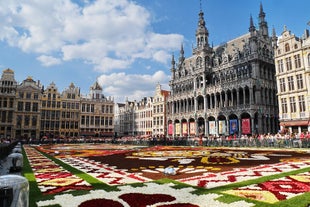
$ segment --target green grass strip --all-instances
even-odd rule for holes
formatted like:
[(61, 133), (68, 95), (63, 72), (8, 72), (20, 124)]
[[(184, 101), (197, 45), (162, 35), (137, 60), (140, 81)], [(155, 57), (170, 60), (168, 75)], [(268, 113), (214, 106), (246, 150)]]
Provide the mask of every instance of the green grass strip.
[(22, 150), (23, 156), (23, 162), (22, 175), (28, 180), (29, 184), (29, 206), (34, 207), (36, 207), (37, 206), (35, 201), (42, 197), (42, 194), (39, 188), (38, 187), (35, 176), (33, 172), (26, 154), (24, 149)]

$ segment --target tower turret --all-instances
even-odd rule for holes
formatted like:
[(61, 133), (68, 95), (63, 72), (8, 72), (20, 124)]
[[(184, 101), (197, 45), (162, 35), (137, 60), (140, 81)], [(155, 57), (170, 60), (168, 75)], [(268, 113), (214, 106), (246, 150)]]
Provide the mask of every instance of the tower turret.
[(268, 26), (266, 21), (265, 20), (265, 12), (264, 14), (262, 3), (260, 3), (260, 7), (259, 20), (259, 30), (261, 34), (265, 37), (268, 36)]
[(172, 54), (171, 65), (171, 79), (174, 80), (175, 78), (175, 63), (174, 54)]
[(196, 31), (196, 40), (197, 48), (201, 48), (210, 46), (209, 45), (208, 40), (209, 33), (205, 25), (204, 14), (200, 9), (199, 17), (198, 26), (198, 27)]

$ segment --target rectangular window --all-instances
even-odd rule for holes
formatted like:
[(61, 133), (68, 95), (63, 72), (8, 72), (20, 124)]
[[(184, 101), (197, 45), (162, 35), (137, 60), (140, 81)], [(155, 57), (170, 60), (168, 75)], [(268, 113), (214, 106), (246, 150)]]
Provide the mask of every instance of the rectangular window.
[(295, 113), (296, 112), (296, 108), (295, 97), (290, 97), (290, 107), (291, 113)]
[(300, 54), (296, 54), (298, 55), (294, 55), (295, 67), (296, 68), (300, 68), (301, 66)]
[(19, 111), (23, 111), (23, 102), (18, 102), (17, 110)]
[(291, 57), (289, 57), (285, 59), (286, 63), (286, 69), (288, 70), (292, 70), (292, 66)]
[(279, 80), (280, 84), (280, 92), (285, 92), (286, 90), (285, 83), (285, 79), (284, 78), (280, 78)]
[(99, 127), (100, 125), (100, 117), (99, 116), (95, 116), (95, 127)]
[(12, 98), (10, 98), (9, 101), (9, 107), (12, 108), (13, 108), (14, 103), (14, 99)]
[(24, 118), (24, 124), (25, 126), (29, 126), (30, 118), (29, 114), (28, 116), (27, 114)]
[(303, 95), (299, 96), (298, 95), (299, 107), (300, 112), (305, 112), (306, 109), (305, 104), (305, 100)]
[(30, 111), (31, 109), (31, 103), (30, 102), (26, 102), (25, 105), (25, 111)]
[(32, 93), (28, 92), (26, 94), (26, 99), (31, 99), (31, 94)]
[(81, 119), (81, 124), (84, 125), (85, 123), (85, 116), (82, 116)]
[(287, 102), (286, 98), (281, 98), (281, 103), (282, 113), (287, 113)]
[(303, 79), (302, 74), (298, 74), (297, 76), (296, 74), (297, 84), (297, 89), (303, 89)]
[(33, 127), (37, 126), (37, 116), (33, 116), (32, 119), (32, 125)]
[(288, 78), (287, 76), (288, 81), (288, 85), (289, 91), (295, 90), (294, 89), (294, 81), (293, 76), (289, 76)]
[(33, 112), (37, 112), (38, 110), (38, 103), (33, 103), (33, 104), (32, 108), (33, 106), (32, 110)]
[(280, 73), (284, 72), (283, 62), (282, 58), (281, 60), (278, 60), (278, 72)]
[(82, 107), (82, 112), (85, 112), (85, 104), (83, 102)]

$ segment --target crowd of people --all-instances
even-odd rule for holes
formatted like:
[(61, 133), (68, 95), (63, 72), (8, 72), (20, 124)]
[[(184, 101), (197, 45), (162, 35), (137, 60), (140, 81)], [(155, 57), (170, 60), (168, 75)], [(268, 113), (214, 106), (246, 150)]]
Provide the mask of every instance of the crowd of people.
[[(174, 137), (170, 136), (167, 137), (163, 136), (134, 136), (112, 137), (78, 137), (56, 138), (27, 139), (21, 140), (23, 143), (34, 144), (46, 144), (69, 143), (101, 143), (124, 144), (145, 145), (149, 146), (160, 145), (192, 146), (204, 146), (217, 147), (221, 146), (228, 147), (278, 147), (291, 148), (295, 147), (300, 148), (310, 148), (310, 132), (302, 132), (300, 133), (284, 133), (271, 134), (239, 135), (218, 136), (212, 135), (207, 137), (205, 136), (194, 137), (182, 136), (178, 136)], [(1, 143), (9, 143), (12, 141), (9, 139), (1, 139)]]

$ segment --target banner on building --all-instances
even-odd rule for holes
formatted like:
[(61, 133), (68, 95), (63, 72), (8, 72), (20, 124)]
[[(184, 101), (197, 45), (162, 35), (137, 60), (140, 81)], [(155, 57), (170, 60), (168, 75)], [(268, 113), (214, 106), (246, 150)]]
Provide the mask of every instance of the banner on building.
[(238, 132), (238, 120), (236, 119), (231, 119), (233, 120), (229, 120), (230, 126), (230, 131), (229, 129), (230, 134), (233, 134)]
[(195, 135), (196, 133), (196, 127), (195, 122), (190, 122), (190, 135)]
[(209, 134), (216, 134), (216, 128), (215, 121), (209, 121)]
[(188, 135), (188, 131), (187, 122), (183, 122), (185, 123), (182, 123), (182, 133), (185, 137), (186, 136)]
[(168, 133), (169, 135), (173, 135), (173, 124), (172, 123), (168, 125)]
[(242, 119), (242, 134), (250, 134), (251, 132), (250, 123), (250, 119), (249, 118), (246, 118)]
[(219, 132), (217, 133), (221, 134), (225, 134), (226, 132), (226, 121), (224, 120), (219, 120), (218, 123), (219, 123), (219, 127), (217, 128), (219, 128)]
[(180, 135), (181, 133), (181, 127), (180, 123), (176, 123), (175, 126), (175, 133), (176, 135)]

